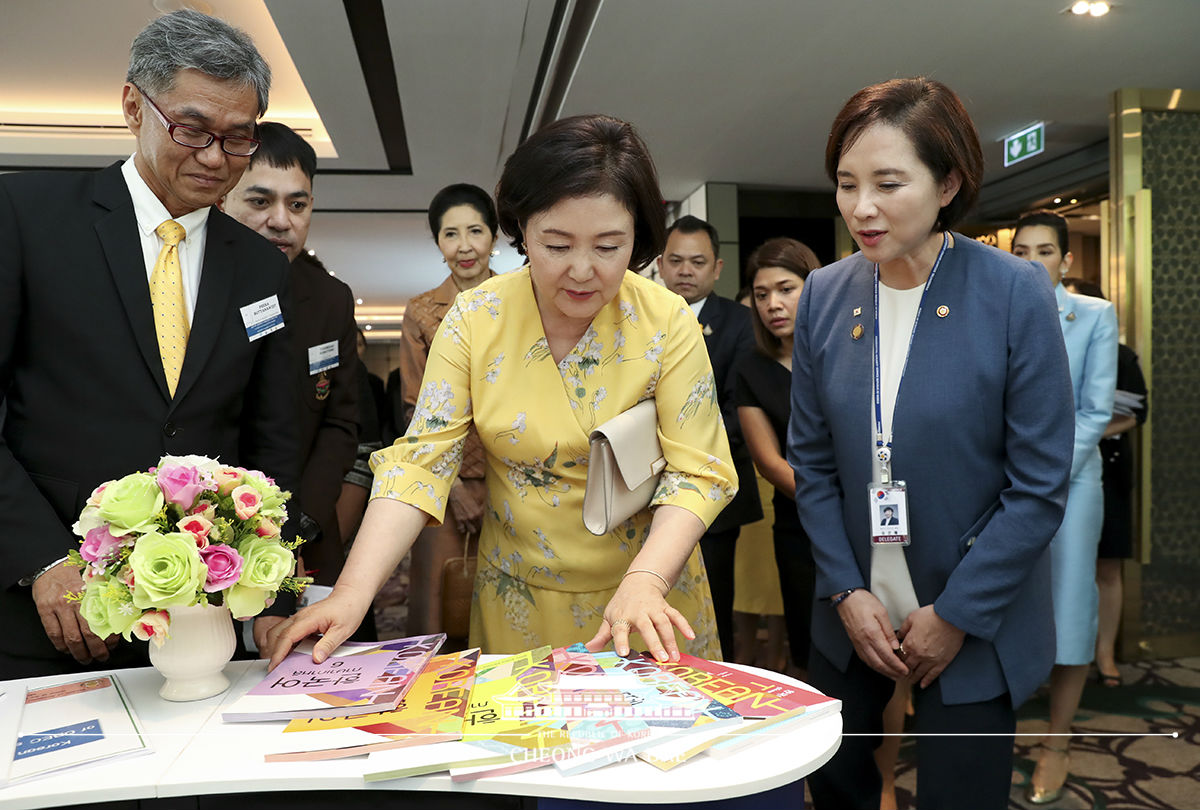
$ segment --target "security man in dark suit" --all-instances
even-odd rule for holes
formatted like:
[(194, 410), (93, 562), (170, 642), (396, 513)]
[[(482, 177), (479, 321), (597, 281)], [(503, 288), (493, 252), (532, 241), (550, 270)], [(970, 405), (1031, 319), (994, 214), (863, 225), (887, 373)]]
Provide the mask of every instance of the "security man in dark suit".
[(754, 466), (741, 432), (735, 404), (733, 368), (737, 362), (755, 350), (752, 322), (748, 308), (712, 292), (724, 264), (719, 255), (719, 239), (715, 226), (689, 214), (669, 226), (665, 248), (658, 260), (659, 272), (665, 285), (688, 301), (700, 322), (714, 372), (718, 397), (739, 482), (739, 491), (701, 538), (700, 545), (709, 581), (723, 655), (728, 659), (733, 653), (733, 611), (735, 546), (741, 526), (762, 519)]
[(317, 160), (315, 151), (302, 137), (283, 124), (262, 121), (258, 129), (259, 146), (238, 184), (220, 203), (220, 209), (270, 241), (291, 261), (291, 284), (295, 320), (292, 337), (301, 402), (297, 411), (302, 471), (297, 505), (301, 511), (300, 533), (308, 540), (301, 549), (305, 568), (311, 571), (317, 584), (333, 586), (346, 558), (335, 509), (343, 477), (353, 464), (358, 442), (358, 388), (356, 378), (356, 328), (353, 293), (348, 285), (329, 274), (321, 262), (305, 250), (314, 205), (313, 182)]
[(246, 34), (215, 18), (188, 9), (157, 18), (135, 38), (121, 104), (137, 146), (131, 159), (96, 172), (17, 173), (0, 176), (0, 394), (8, 407), (0, 442), (0, 617), (0, 678), (14, 678), (144, 662), (146, 644), (125, 645), (93, 635), (66, 594), (82, 590), (80, 571), (62, 564), (68, 551), (79, 543), (70, 528), (93, 489), (106, 481), (154, 466), (162, 455), (201, 454), (265, 472), (286, 489), (295, 490), (295, 373), (287, 329), (292, 320), (286, 259), (278, 250), (211, 206), (236, 184), (258, 145), (255, 122), (267, 107), (271, 71)]

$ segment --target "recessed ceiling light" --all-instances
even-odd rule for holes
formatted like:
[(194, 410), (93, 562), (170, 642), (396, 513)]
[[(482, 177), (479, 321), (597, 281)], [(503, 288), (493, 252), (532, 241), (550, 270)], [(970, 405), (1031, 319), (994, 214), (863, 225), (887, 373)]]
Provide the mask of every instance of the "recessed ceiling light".
[(361, 297), (356, 299), (356, 304), (359, 305), (363, 305), (364, 301)]
[(1070, 10), (1073, 14), (1082, 16), (1088, 13), (1090, 9), (1090, 5), (1088, 0), (1079, 0), (1071, 6)]
[(367, 324), (363, 326), (365, 332), (366, 331), (371, 331), (373, 327), (372, 326), (371, 324)]
[(1099, 0), (1099, 2), (1092, 2), (1089, 6), (1089, 12), (1092, 17), (1099, 17), (1105, 15), (1110, 11), (1110, 7), (1109, 3)]
[(1061, 204), (1062, 200), (1062, 198), (1061, 197), (1057, 197), (1053, 199), (1053, 203), (1057, 205), (1057, 204)]
[(1072, 198), (1069, 200), (1070, 204), (1077, 204), (1078, 200), (1076, 198)]

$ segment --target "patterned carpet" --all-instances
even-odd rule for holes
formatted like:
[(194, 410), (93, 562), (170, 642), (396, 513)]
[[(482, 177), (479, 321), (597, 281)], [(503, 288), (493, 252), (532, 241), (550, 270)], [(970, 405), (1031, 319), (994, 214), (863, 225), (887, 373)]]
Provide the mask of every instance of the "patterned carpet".
[[(1072, 738), (1070, 774), (1063, 798), (1047, 807), (1059, 810), (1200, 810), (1200, 657), (1120, 665), (1124, 686), (1109, 689), (1089, 682), (1074, 727), (1079, 736)], [(1022, 794), (1036, 762), (1038, 737), (1047, 728), (1047, 701), (1041, 694), (1024, 705), (1019, 714), (1013, 789), (1009, 804), (1010, 810), (1029, 810)], [(902, 746), (897, 776), (897, 799), (900, 810), (915, 808), (916, 763), (914, 745), (907, 740)]]

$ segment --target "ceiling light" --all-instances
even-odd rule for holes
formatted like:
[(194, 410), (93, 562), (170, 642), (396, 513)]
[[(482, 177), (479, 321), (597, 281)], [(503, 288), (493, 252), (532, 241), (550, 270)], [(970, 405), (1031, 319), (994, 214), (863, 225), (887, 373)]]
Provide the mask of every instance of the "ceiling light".
[(1099, 0), (1100, 1), (1090, 3), (1088, 10), (1091, 16), (1096, 17), (1102, 16), (1108, 13), (1110, 9), (1109, 3)]
[(1073, 14), (1082, 16), (1088, 13), (1090, 9), (1090, 3), (1086, 0), (1079, 0), (1072, 5), (1070, 10)]
[(370, 331), (372, 330), (372, 326), (371, 324), (367, 324), (363, 326), (365, 332), (366, 331)]
[(1062, 198), (1061, 197), (1057, 197), (1053, 199), (1053, 203), (1057, 205), (1057, 204), (1061, 204), (1062, 200)]
[(1075, 198), (1071, 198), (1069, 202), (1074, 205), (1075, 204), (1077, 204), (1078, 200)]
[(356, 299), (356, 304), (359, 305), (363, 305), (364, 301), (361, 297)]

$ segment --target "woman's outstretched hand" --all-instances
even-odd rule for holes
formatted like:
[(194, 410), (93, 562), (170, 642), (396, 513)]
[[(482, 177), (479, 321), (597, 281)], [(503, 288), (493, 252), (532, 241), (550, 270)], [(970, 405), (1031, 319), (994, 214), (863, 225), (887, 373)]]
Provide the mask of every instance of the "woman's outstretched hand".
[(263, 657), (270, 657), (269, 669), (274, 669), (291, 651), (298, 642), (311, 635), (323, 634), (314, 646), (313, 663), (321, 663), (344, 641), (357, 629), (371, 603), (353, 598), (345, 591), (339, 592), (336, 588), (329, 596), (313, 605), (305, 608), (269, 630), (266, 637), (266, 648), (262, 650)]
[(694, 639), (695, 634), (686, 619), (679, 611), (667, 604), (660, 581), (649, 575), (640, 574), (624, 579), (605, 609), (604, 618), (597, 633), (585, 646), (592, 652), (601, 651), (611, 640), (618, 655), (624, 656), (630, 653), (629, 638), (632, 632), (639, 632), (650, 653), (660, 662), (679, 661), (679, 651), (675, 633), (676, 628), (689, 640)]

